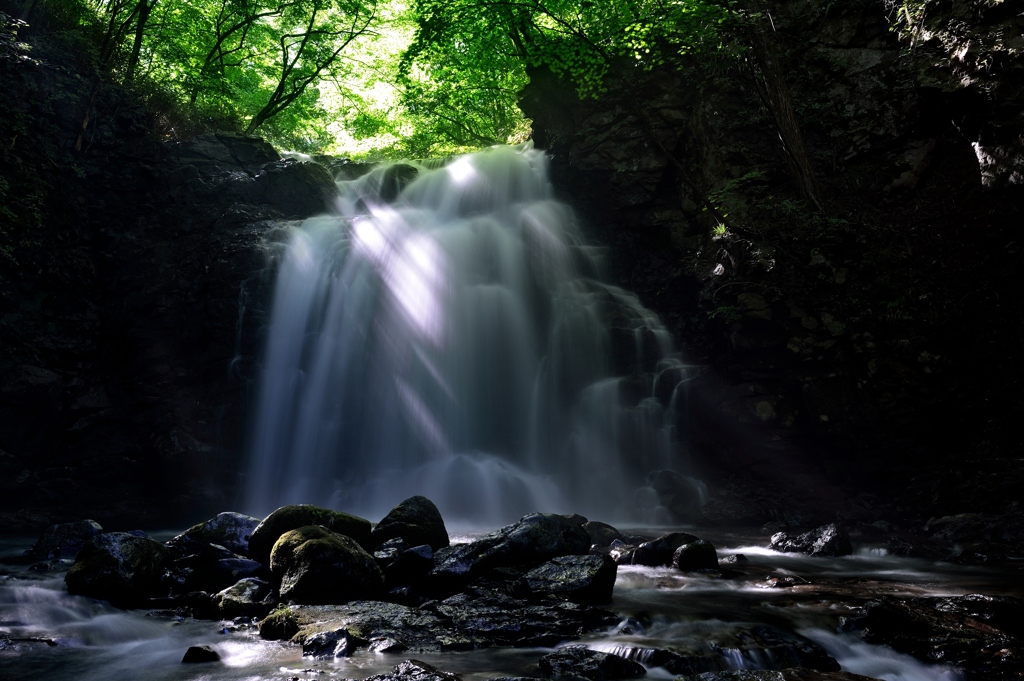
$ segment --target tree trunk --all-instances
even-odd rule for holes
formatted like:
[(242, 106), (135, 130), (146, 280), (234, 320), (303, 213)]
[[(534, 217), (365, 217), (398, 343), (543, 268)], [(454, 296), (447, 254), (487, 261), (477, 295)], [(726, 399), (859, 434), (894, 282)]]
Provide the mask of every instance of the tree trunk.
[(145, 28), (149, 18), (151, 11), (158, 0), (139, 0), (137, 11), (137, 24), (132, 49), (126, 69), (126, 83), (130, 83), (133, 81), (139, 60), (144, 37)]
[(778, 60), (769, 30), (774, 32), (770, 17), (757, 0), (748, 0), (747, 5), (752, 11), (754, 22), (747, 31), (753, 59), (757, 66), (752, 74), (759, 96), (771, 115), (788, 158), (794, 179), (802, 196), (821, 212), (825, 212), (821, 199), (821, 194), (811, 159), (807, 150), (801, 128), (793, 108), (791, 96)]

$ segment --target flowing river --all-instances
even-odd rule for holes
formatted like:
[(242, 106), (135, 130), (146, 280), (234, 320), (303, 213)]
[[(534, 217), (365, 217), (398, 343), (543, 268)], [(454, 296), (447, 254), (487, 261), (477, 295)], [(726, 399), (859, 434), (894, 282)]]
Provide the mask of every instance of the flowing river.
[[(650, 678), (677, 677), (644, 657), (644, 650), (657, 648), (716, 656), (722, 669), (767, 669), (779, 663), (745, 641), (744, 632), (766, 628), (783, 641), (811, 638), (838, 660), (844, 670), (890, 681), (955, 681), (962, 678), (956, 670), (922, 663), (881, 646), (865, 644), (854, 635), (837, 633), (838, 619), (873, 597), (883, 595), (926, 596), (962, 595), (979, 591), (1010, 594), (1018, 592), (1013, 572), (890, 556), (880, 549), (860, 546), (854, 555), (841, 558), (820, 558), (780, 553), (752, 545), (750, 537), (704, 534), (716, 542), (724, 566), (738, 552), (749, 558), (730, 577), (682, 573), (670, 568), (620, 566), (612, 604), (606, 607), (623, 618), (618, 626), (585, 637), (582, 642), (594, 649), (628, 655), (645, 664)], [(63, 583), (64, 570), (33, 572), (24, 567), (6, 566), (0, 582), (0, 679), (72, 679), (83, 681), (118, 679), (183, 680), (358, 679), (385, 672), (410, 655), (375, 653), (362, 649), (351, 657), (326, 661), (303, 658), (298, 645), (260, 640), (252, 623), (199, 621), (159, 611), (122, 611), (100, 601), (68, 594)], [(495, 649), (411, 656), (474, 681), (509, 676), (539, 676), (538, 660), (552, 649)], [(185, 650), (192, 645), (210, 645), (221, 655), (221, 662), (195, 665), (180, 663)], [(767, 588), (767, 579), (796, 576), (810, 583), (790, 588)], [(17, 555), (31, 543), (6, 540), (1, 549), (5, 556)]]

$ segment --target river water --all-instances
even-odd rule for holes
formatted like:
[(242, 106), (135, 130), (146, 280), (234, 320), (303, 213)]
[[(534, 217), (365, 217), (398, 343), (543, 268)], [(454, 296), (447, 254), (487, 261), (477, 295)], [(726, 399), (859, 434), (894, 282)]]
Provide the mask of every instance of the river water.
[[(1012, 573), (990, 568), (961, 566), (890, 556), (878, 548), (861, 547), (854, 556), (832, 559), (778, 553), (755, 545), (750, 537), (705, 534), (717, 544), (721, 560), (741, 552), (749, 561), (735, 566), (737, 574), (728, 578), (678, 572), (670, 568), (620, 567), (610, 610), (624, 617), (619, 627), (589, 635), (582, 642), (594, 649), (631, 654), (643, 663), (642, 650), (652, 648), (716, 655), (726, 668), (763, 668), (773, 663), (762, 654), (734, 643), (752, 628), (768, 628), (781, 637), (807, 637), (825, 648), (845, 670), (892, 681), (956, 681), (962, 677), (955, 670), (924, 664), (885, 648), (860, 642), (855, 636), (836, 633), (839, 618), (875, 595), (942, 596), (972, 593), (1018, 594)], [(254, 626), (243, 623), (198, 621), (161, 612), (117, 610), (104, 602), (68, 594), (62, 583), (65, 569), (36, 573), (22, 566), (6, 565), (0, 578), (0, 679), (96, 680), (141, 679), (158, 681), (362, 678), (388, 670), (409, 655), (358, 652), (353, 657), (327, 661), (303, 659), (299, 646), (260, 640)], [(539, 676), (538, 660), (551, 649), (496, 649), (412, 656), (473, 681), (502, 676)], [(181, 664), (183, 653), (192, 645), (210, 645), (221, 655), (221, 662), (193, 665)], [(812, 583), (791, 588), (765, 588), (768, 577), (799, 576)], [(2, 555), (17, 555), (31, 544), (7, 539), (0, 547)], [(667, 670), (647, 663), (649, 677), (674, 678)]]

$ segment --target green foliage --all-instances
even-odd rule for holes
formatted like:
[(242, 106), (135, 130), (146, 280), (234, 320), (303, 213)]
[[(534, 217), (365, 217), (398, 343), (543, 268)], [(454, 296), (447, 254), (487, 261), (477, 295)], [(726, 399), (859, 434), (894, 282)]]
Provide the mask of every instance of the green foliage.
[(329, 105), (321, 95), (326, 82), (341, 83), (353, 69), (348, 60), (350, 53), (366, 52), (373, 39), (379, 9), (376, 0), (135, 0), (57, 0), (64, 13), (75, 18), (82, 32), (92, 37), (99, 66), (135, 88), (171, 122), (169, 132), (189, 133), (208, 128), (256, 130), (285, 146), (307, 150), (318, 150), (331, 143)]
[(730, 1), (684, 0), (628, 0), (613, 3), (590, 0), (524, 0), (509, 2), (486, 0), (415, 0), (413, 7), (418, 32), (400, 64), (405, 106), (435, 138), (466, 146), (519, 140), (525, 137), (528, 123), (518, 109), (516, 95), (528, 81), (528, 69), (544, 67), (575, 84), (580, 97), (596, 97), (606, 89), (608, 75), (622, 67), (652, 69), (672, 65), (688, 53), (721, 47), (722, 26), (731, 18)]
[(607, 86), (609, 74), (671, 66), (690, 53), (722, 48), (722, 27), (734, 18), (730, 0), (627, 0), (608, 4), (589, 0), (409, 0), (409, 4), (376, 0), (47, 0), (48, 14), (75, 28), (88, 44), (98, 69), (133, 87), (159, 113), (167, 135), (187, 135), (210, 129), (257, 131), (279, 145), (311, 153), (341, 146), (365, 156), (425, 156), (449, 154), (495, 144), (526, 141), (531, 127), (516, 104), (531, 68), (545, 67), (574, 84), (582, 97), (597, 97)]

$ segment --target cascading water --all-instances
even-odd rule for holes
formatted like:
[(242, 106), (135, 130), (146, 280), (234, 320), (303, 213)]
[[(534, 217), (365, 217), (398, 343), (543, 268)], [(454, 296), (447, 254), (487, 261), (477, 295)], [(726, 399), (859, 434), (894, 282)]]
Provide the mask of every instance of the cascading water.
[(418, 175), (388, 204), (379, 197), (394, 192), (395, 166), (340, 185), (339, 215), (314, 218), (295, 229), (280, 262), (256, 416), (247, 508), (262, 513), (284, 503), (318, 503), (378, 517), (407, 495), (422, 494), (435, 501), (446, 518), (485, 524), (503, 522), (533, 510), (571, 511), (645, 520), (634, 514), (646, 471), (672, 467), (671, 401), (654, 398), (654, 373), (681, 375), (668, 332), (635, 296), (600, 281), (602, 252), (584, 244), (569, 207), (552, 199), (544, 154), (531, 148), (496, 148), (457, 159), (440, 168), (418, 167)]

